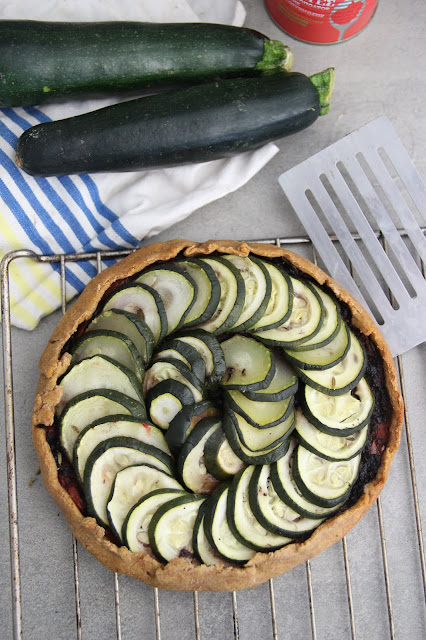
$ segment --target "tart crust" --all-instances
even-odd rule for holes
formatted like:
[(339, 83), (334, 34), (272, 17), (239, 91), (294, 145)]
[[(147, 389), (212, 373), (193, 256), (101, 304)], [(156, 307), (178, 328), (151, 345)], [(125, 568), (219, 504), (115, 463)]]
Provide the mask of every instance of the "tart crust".
[[(212, 240), (200, 243), (180, 239), (162, 243), (155, 243), (136, 251), (95, 277), (57, 325), (40, 360), (40, 375), (35, 400), (32, 424), (33, 441), (45, 485), (63, 513), (77, 540), (109, 569), (131, 576), (155, 587), (174, 590), (227, 591), (254, 587), (293, 568), (318, 554), (339, 540), (356, 524), (372, 505), (383, 487), (400, 440), (403, 416), (403, 405), (393, 360), (386, 342), (369, 315), (353, 297), (313, 263), (292, 252), (273, 245), (225, 240)], [(60, 484), (55, 460), (47, 440), (45, 427), (53, 424), (55, 409), (61, 395), (57, 380), (69, 366), (71, 355), (62, 352), (64, 346), (81, 324), (92, 316), (103, 295), (115, 281), (135, 274), (155, 262), (173, 259), (180, 253), (186, 256), (202, 256), (216, 251), (243, 256), (251, 254), (268, 258), (284, 258), (300, 270), (331, 289), (339, 300), (347, 304), (352, 314), (351, 323), (373, 341), (382, 359), (386, 384), (391, 406), (389, 437), (375, 478), (364, 486), (362, 495), (351, 507), (321, 524), (308, 539), (288, 545), (275, 552), (257, 554), (242, 567), (219, 565), (207, 566), (186, 558), (178, 558), (164, 565), (148, 555), (130, 552), (126, 547), (119, 547), (109, 540), (105, 530), (91, 517), (83, 516), (68, 492)]]

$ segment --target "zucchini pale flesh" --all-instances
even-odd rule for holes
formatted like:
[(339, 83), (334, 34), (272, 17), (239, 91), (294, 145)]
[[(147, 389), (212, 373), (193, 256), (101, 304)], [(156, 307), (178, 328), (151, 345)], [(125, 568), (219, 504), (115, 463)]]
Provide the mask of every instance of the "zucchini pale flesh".
[[(39, 124), (26, 130), (18, 141), (16, 161), (19, 167), (34, 176), (47, 176), (104, 171), (127, 171), (144, 170), (212, 160), (232, 156), (261, 146), (269, 142), (297, 132), (311, 125), (318, 117), (329, 94), (325, 98), (310, 78), (302, 74), (277, 72), (255, 77), (228, 78), (123, 102), (67, 119)], [(318, 74), (327, 78), (330, 91), (333, 79), (332, 69)]]
[(237, 76), (258, 73), (266, 69), (282, 68), (289, 71), (294, 59), (289, 48), (278, 41), (270, 40), (262, 34), (252, 29), (205, 23), (172, 23), (104, 22), (48, 22), (24, 20), (1, 20), (0, 25), (0, 57), (2, 64), (0, 79), (0, 106), (23, 106), (43, 103), (49, 100), (74, 96), (147, 89), (153, 87), (167, 87), (204, 81), (211, 78)]

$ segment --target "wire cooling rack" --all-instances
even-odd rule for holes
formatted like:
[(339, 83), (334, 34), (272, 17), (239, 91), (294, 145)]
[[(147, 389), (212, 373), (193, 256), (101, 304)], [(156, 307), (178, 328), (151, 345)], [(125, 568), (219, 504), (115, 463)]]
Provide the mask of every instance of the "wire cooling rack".
[[(426, 637), (426, 575), (421, 513), (426, 509), (426, 448), (424, 435), (426, 354), (425, 344), (397, 358), (396, 364), (405, 405), (405, 422), (402, 441), (385, 488), (377, 502), (360, 523), (340, 542), (305, 564), (255, 589), (230, 593), (187, 593), (160, 591), (106, 570), (71, 537), (62, 518), (54, 519), (55, 508), (41, 485), (30, 441), (30, 416), (36, 381), (21, 367), (26, 358), (38, 359), (44, 346), (44, 337), (37, 342), (41, 329), (32, 332), (31, 339), (10, 327), (9, 269), (12, 262), (30, 258), (43, 263), (59, 263), (63, 313), (66, 309), (66, 269), (70, 262), (91, 260), (102, 271), (104, 260), (125, 256), (127, 251), (44, 256), (28, 251), (15, 251), (2, 260), (1, 284), (5, 409), (5, 462), (0, 458), (4, 495), (0, 497), (0, 524), (8, 520), (0, 555), (0, 602), (1, 638), (17, 640), (37, 640), (48, 637), (70, 640), (114, 639), (119, 640), (242, 640), (256, 638), (279, 640), (351, 640), (422, 639)], [(307, 237), (256, 240), (283, 245), (316, 261), (315, 251)], [(31, 352), (22, 356), (22, 340), (27, 341)], [(32, 463), (35, 471), (28, 483), (29, 467)], [(29, 403), (22, 402), (22, 394), (30, 394)], [(20, 353), (18, 364), (11, 354), (16, 351)]]

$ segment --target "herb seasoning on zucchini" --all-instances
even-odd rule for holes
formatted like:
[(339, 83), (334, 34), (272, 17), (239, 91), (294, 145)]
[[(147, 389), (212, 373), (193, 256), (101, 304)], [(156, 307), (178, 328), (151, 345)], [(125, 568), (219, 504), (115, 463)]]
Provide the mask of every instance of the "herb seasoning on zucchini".
[(261, 76), (229, 78), (134, 99), (77, 116), (57, 121), (41, 123), (26, 130), (18, 141), (16, 160), (17, 165), (32, 176), (47, 176), (104, 171), (127, 171), (144, 170), (212, 160), (232, 156), (261, 146), (269, 142), (297, 132), (311, 125), (319, 116), (328, 111), (334, 78), (334, 69), (329, 69), (310, 77), (297, 73), (270, 72)]

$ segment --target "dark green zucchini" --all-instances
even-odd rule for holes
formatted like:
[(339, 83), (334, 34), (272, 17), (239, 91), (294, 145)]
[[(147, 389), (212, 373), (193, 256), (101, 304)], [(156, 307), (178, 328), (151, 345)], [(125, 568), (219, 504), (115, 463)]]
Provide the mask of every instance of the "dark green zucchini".
[(204, 162), (235, 155), (259, 147), (268, 142), (294, 133), (311, 125), (328, 105), (333, 82), (334, 71), (330, 69), (318, 74), (329, 90), (323, 92), (315, 87), (314, 79), (298, 73), (272, 73), (257, 77), (224, 79), (127, 101), (67, 119), (39, 124), (26, 130), (18, 141), (16, 163), (30, 175), (45, 176), (104, 171), (131, 171), (173, 166), (196, 162)]
[(204, 23), (170, 24), (127, 22), (47, 22), (23, 20), (1, 20), (0, 25), (0, 57), (2, 64), (0, 79), (0, 106), (23, 106), (43, 103), (49, 100), (73, 96), (146, 89), (152, 87), (172, 87), (177, 85), (199, 82), (218, 77), (238, 76), (258, 73), (266, 69), (282, 68), (287, 71), (291, 68), (293, 59), (290, 49), (278, 41), (270, 40), (259, 32), (246, 28)]

